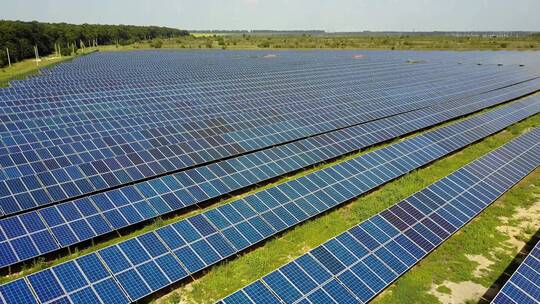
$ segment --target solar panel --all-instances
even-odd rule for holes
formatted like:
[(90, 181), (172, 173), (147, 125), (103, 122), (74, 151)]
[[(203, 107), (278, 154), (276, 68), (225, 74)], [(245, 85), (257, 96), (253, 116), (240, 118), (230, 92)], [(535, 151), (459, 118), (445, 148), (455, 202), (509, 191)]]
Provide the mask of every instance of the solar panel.
[(493, 300), (492, 303), (501, 304), (540, 303), (540, 242), (538, 242), (533, 249), (532, 249)]
[[(95, 257), (107, 271), (107, 278), (111, 277), (117, 285), (110, 286), (125, 291), (125, 297), (132, 301), (142, 298), (170, 284), (199, 271), (281, 231), (361, 194), (385, 182), (503, 128), (530, 115), (529, 111), (538, 112), (539, 102), (518, 102), (383, 148), (291, 181), (256, 193), (247, 197), (160, 228), (142, 235), (105, 248), (80, 258)], [(34, 291), (44, 284), (53, 286), (81, 282), (91, 282), (87, 279), (67, 280), (57, 273), (53, 276), (47, 274), (54, 267), (32, 275), (24, 278)], [(379, 241), (367, 233), (379, 229), (377, 225), (359, 229), (356, 235), (369, 245)], [(316, 253), (321, 259), (328, 258), (330, 268), (337, 273), (343, 268), (338, 260), (325, 250)], [(37, 297), (61, 299), (74, 297), (70, 292), (59, 293), (55, 291)], [(340, 285), (328, 285), (328, 292), (336, 292), (335, 296), (347, 295), (339, 291)], [(501, 159), (495, 159), (485, 157), (492, 165), (499, 166)], [(531, 143), (530, 135), (526, 135), (518, 143)], [(16, 281), (3, 285), (0, 290), (12, 288), (10, 284), (22, 284)], [(508, 155), (494, 153), (504, 161), (511, 159)], [(505, 150), (515, 151), (510, 144)], [(473, 167), (482, 170), (481, 163)], [(340, 258), (347, 258), (344, 250)], [(83, 278), (91, 276), (83, 271)], [(536, 131), (530, 134), (540, 136)], [(449, 219), (449, 226), (455, 222)], [(16, 287), (21, 291), (25, 287)]]
[[(219, 303), (301, 303), (306, 301), (348, 303), (364, 303), (369, 301), (441, 244), (540, 164), (540, 127), (493, 151), (363, 222), (312, 250), (224, 299)], [(512, 291), (517, 303), (526, 303), (524, 298)], [(535, 288), (538, 292), (538, 287), (527, 281), (520, 281), (528, 284), (527, 288)], [(502, 303), (515, 303), (506, 301), (500, 297)]]

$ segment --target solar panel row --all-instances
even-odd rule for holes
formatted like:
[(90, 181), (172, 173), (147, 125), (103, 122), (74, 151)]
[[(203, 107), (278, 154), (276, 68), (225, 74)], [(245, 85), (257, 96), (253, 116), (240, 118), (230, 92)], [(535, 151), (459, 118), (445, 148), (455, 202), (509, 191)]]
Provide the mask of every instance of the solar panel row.
[[(316, 101), (318, 95), (313, 92), (308, 92), (301, 97), (302, 103), (289, 100), (281, 104), (269, 103), (266, 97), (263, 103), (251, 99), (250, 103), (240, 102), (234, 105), (230, 104), (212, 108), (199, 108), (193, 111), (184, 105), (174, 103), (174, 107), (160, 105), (155, 102), (145, 104), (142, 109), (136, 109), (125, 106), (118, 110), (108, 109), (106, 113), (88, 114), (94, 117), (100, 117), (90, 121), (83, 120), (81, 114), (66, 118), (71, 121), (70, 126), (63, 124), (51, 126), (50, 121), (46, 130), (36, 127), (29, 131), (21, 132), (17, 131), (3, 132), (7, 150), (2, 150), (2, 155), (8, 153), (18, 153), (29, 150), (50, 147), (52, 143), (59, 144), (67, 144), (75, 141), (75, 136), (89, 136), (93, 139), (112, 136), (109, 132), (114, 131), (114, 135), (150, 129), (169, 128), (173, 125), (181, 124), (171, 131), (172, 133), (185, 134), (194, 136), (202, 130), (209, 129), (214, 133), (219, 134), (236, 129), (246, 123), (252, 124), (264, 118), (267, 122), (279, 120), (298, 119), (295, 113), (313, 116), (315, 110), (319, 113), (330, 113), (344, 109), (334, 105), (326, 103), (322, 100)], [(342, 106), (365, 106), (377, 102), (382, 98), (389, 99), (398, 96), (403, 98), (404, 93), (396, 93), (394, 86), (383, 94), (364, 90), (360, 94), (355, 87), (354, 91), (341, 96), (332, 95), (331, 99), (340, 99), (343, 101), (335, 104)], [(454, 98), (467, 95), (469, 91), (482, 92), (505, 84), (499, 82), (495, 83), (493, 78), (466, 84), (452, 84), (447, 90), (455, 89), (459, 91), (450, 94)], [(410, 88), (408, 84), (406, 96), (419, 94), (417, 102), (423, 97), (433, 100), (433, 88)], [(27, 123), (36, 124), (42, 117), (42, 110), (33, 115), (40, 115)], [(223, 129), (204, 125), (216, 122), (227, 127)], [(159, 107), (162, 111), (144, 111), (151, 105)], [(63, 111), (69, 111), (71, 116), (72, 109), (63, 107)], [(364, 112), (374, 112), (372, 107), (364, 110)], [(63, 116), (57, 116), (54, 122), (58, 121)], [(315, 103), (320, 104), (317, 108), (313, 109)], [(124, 116), (113, 116), (117, 112)], [(92, 107), (96, 107), (96, 103), (92, 102)], [(362, 98), (358, 95), (371, 96)], [(306, 102), (313, 104), (306, 106)], [(251, 106), (246, 109), (246, 104)], [(443, 92), (436, 92), (442, 95)], [(503, 79), (511, 83), (504, 77)], [(250, 107), (255, 104), (255, 108)]]
[[(250, 103), (245, 103), (246, 99), (250, 101), (262, 98), (258, 96), (245, 94), (265, 94), (264, 99), (266, 106), (277, 103), (285, 104), (284, 100), (277, 100), (273, 97), (299, 95), (307, 90), (321, 94), (319, 98), (323, 96), (335, 96), (338, 92), (345, 93), (345, 89), (352, 90), (359, 88), (368, 91), (380, 89), (381, 85), (391, 88), (401, 86), (411, 80), (406, 81), (395, 77), (405, 72), (395, 71), (397, 75), (391, 75), (394, 82), (388, 83), (389, 73), (377, 71), (380, 75), (372, 75), (369, 70), (361, 72), (353, 70), (348, 73), (344, 71), (334, 71), (335, 77), (343, 77), (347, 76), (352, 79), (328, 79), (324, 75), (316, 74), (314, 79), (307, 79), (301, 83), (296, 84), (297, 79), (291, 79), (283, 84), (284, 89), (269, 81), (261, 82), (261, 88), (250, 83), (244, 84), (245, 88), (239, 89), (234, 87), (214, 88), (219, 84), (213, 84), (209, 92), (202, 88), (192, 87), (197, 84), (192, 84), (184, 90), (176, 89), (172, 91), (156, 92), (154, 87), (147, 92), (138, 92), (132, 95), (111, 95), (107, 93), (91, 94), (82, 100), (76, 99), (71, 95), (66, 97), (67, 101), (49, 101), (37, 102), (33, 100), (23, 101), (18, 100), (13, 104), (7, 103), (5, 111), (15, 113), (4, 117), (9, 122), (18, 122), (22, 119), (42, 119), (43, 115), (50, 116), (47, 111), (39, 111), (40, 117), (26, 117), (41, 109), (45, 110), (70, 109), (69, 113), (58, 113), (70, 118), (67, 114), (77, 113), (88, 107), (86, 100), (91, 99), (91, 105), (100, 106), (94, 108), (95, 111), (102, 110), (110, 111), (116, 109), (123, 109), (136, 106), (140, 106), (137, 101), (147, 106), (142, 111), (150, 109), (154, 112), (163, 112), (167, 109), (164, 105), (187, 108), (196, 106), (206, 108), (210, 107), (242, 104), (243, 107), (254, 108)], [(484, 70), (470, 72), (466, 75), (474, 79), (473, 75), (488, 77), (495, 77), (498, 73), (505, 74), (509, 79), (518, 77), (517, 71), (499, 71), (493, 75)], [(425, 82), (427, 78), (418, 71), (409, 71), (413, 81), (420, 83)], [(432, 74), (433, 80), (442, 78), (442, 76), (452, 74), (443, 70), (440, 75), (436, 71), (424, 70), (422, 74)], [(17, 125), (9, 128), (17, 129), (23, 126)], [(303, 100), (293, 100), (294, 104)], [(82, 119), (79, 115), (72, 119)], [(92, 117), (87, 119), (96, 119), (100, 117)], [(234, 82), (234, 86), (238, 86), (238, 82)], [(158, 98), (166, 98), (162, 102)], [(45, 126), (53, 127), (50, 123)], [(119, 94), (116, 90), (112, 93)]]
[[(498, 92), (494, 92), (487, 97), (467, 99), (463, 101), (436, 106), (419, 112), (413, 112), (339, 131), (259, 152), (207, 166), (118, 189), (0, 220), (0, 251), (4, 252), (0, 265), (4, 267), (62, 248), (174, 211), (193, 205), (266, 179), (278, 176), (327, 159), (386, 140), (475, 111), (493, 103)], [(520, 103), (513, 107), (526, 107), (528, 103)], [(511, 95), (504, 95), (500, 100), (510, 99)]]
[[(200, 80), (190, 77), (189, 82), (177, 76), (171, 76), (147, 79), (131, 79), (126, 84), (110, 86), (110, 82), (100, 79), (82, 87), (78, 87), (74, 84), (67, 87), (54, 86), (52, 91), (47, 88), (41, 88), (31, 94), (20, 94), (5, 98), (9, 105), (12, 99), (17, 98), (15, 104), (23, 109), (33, 110), (33, 107), (26, 107), (26, 100), (31, 105), (38, 105), (37, 109), (41, 108), (37, 101), (50, 102), (57, 104), (66, 104), (71, 101), (82, 100), (89, 95), (97, 98), (98, 104), (106, 103), (116, 107), (119, 102), (118, 97), (132, 97), (129, 99), (139, 99), (143, 96), (159, 98), (177, 95), (187, 97), (193, 97), (194, 101), (189, 101), (188, 106), (213, 106), (227, 102), (236, 103), (242, 98), (231, 99), (236, 93), (240, 98), (261, 91), (275, 96), (284, 95), (288, 92), (304, 92), (308, 87), (320, 92), (326, 87), (336, 88), (345, 87), (340, 83), (335, 83), (338, 79), (349, 85), (361, 86), (369, 90), (373, 90), (379, 86), (371, 80), (377, 80), (388, 86), (401, 85), (403, 81), (393, 76), (384, 74), (392, 70), (399, 74), (409, 71), (411, 75), (419, 81), (426, 79), (419, 72), (432, 73), (440, 80), (443, 76), (447, 77), (458, 69), (454, 66), (448, 66), (446, 71), (440, 67), (434, 67), (420, 66), (411, 68), (395, 62), (391, 64), (381, 63), (360, 66), (351, 64), (326, 66), (282, 75), (270, 75), (263, 73), (256, 75), (243, 75), (239, 77), (230, 76), (224, 79), (206, 79)], [(513, 75), (518, 73), (519, 69), (487, 68), (502, 74)], [(200, 98), (206, 95), (211, 97), (208, 104), (202, 104)], [(486, 69), (471, 68), (471, 77)], [(358, 67), (362, 68), (364, 73), (359, 75)], [(277, 92), (268, 92), (269, 88), (275, 89)], [(363, 84), (358, 80), (370, 80)], [(18, 102), (22, 97), (25, 103)], [(156, 100), (163, 103), (166, 99)], [(440, 76), (434, 73), (440, 71)], [(339, 70), (343, 73), (336, 74)], [(72, 107), (76, 105), (69, 103)], [(11, 113), (16, 112), (7, 110)], [(323, 80), (327, 81), (326, 85)]]
[(536, 304), (540, 302), (540, 242), (538, 242), (530, 252), (493, 300), (492, 303), (497, 304)]
[[(339, 204), (383, 183), (503, 128), (530, 115), (526, 107), (519, 107), (517, 103), (427, 133), (313, 173), (197, 215), (81, 257), (0, 286), (0, 294), (7, 303), (25, 298), (26, 303), (39, 302), (45, 303), (69, 299), (75, 303), (83, 298), (94, 300), (100, 298), (105, 302), (109, 297), (117, 301), (135, 301), (229, 256), (247, 247)], [(530, 108), (535, 108), (534, 113), (538, 112), (540, 103), (537, 99)], [(492, 164), (500, 164), (492, 160)]]
[(451, 236), (540, 164), (540, 127), (486, 155), (354, 227), (231, 295), (220, 302), (228, 304), (237, 303), (364, 303), (370, 300)]
[[(104, 115), (116, 115), (120, 117), (127, 114), (114, 110), (123, 109), (136, 109), (131, 115), (161, 113), (180, 107), (184, 110), (188, 110), (188, 114), (195, 115), (206, 115), (196, 109), (212, 109), (230, 112), (231, 110), (224, 106), (239, 106), (243, 109), (254, 109), (253, 105), (243, 103), (247, 97), (260, 99), (262, 96), (250, 96), (245, 94), (269, 94), (266, 107), (276, 104), (285, 104), (284, 100), (278, 101), (275, 97), (286, 97), (295, 94), (305, 93), (306, 88), (296, 88), (291, 84), (287, 84), (286, 90), (276, 88), (276, 92), (261, 90), (267, 88), (254, 88), (250, 87), (244, 88), (247, 92), (231, 89), (233, 92), (223, 91), (196, 93), (189, 93), (195, 88), (189, 88), (189, 91), (177, 90), (170, 92), (137, 92), (133, 94), (121, 94), (117, 96), (106, 93), (92, 94), (76, 100), (71, 94), (68, 101), (45, 101), (41, 103), (28, 105), (25, 101), (21, 106), (19, 99), (13, 109), (5, 110), (14, 113), (5, 117), (8, 122), (25, 122), (36, 113), (48, 116), (59, 115), (64, 121), (57, 119), (55, 124), (44, 125), (49, 129), (68, 124), (73, 124), (73, 120), (81, 120), (86, 123), (94, 121), (99, 121), (100, 117), (72, 115), (82, 113), (90, 109), (96, 112), (104, 112)], [(324, 88), (343, 89), (351, 85), (350, 80), (343, 84), (328, 80)], [(19, 128), (24, 134), (24, 124), (15, 126), (8, 126), (16, 135)], [(69, 109), (70, 113), (55, 113), (55, 108)], [(325, 89), (310, 84), (310, 88), (317, 92)], [(373, 90), (377, 90), (377, 84), (367, 85)], [(299, 103), (306, 103), (306, 100), (296, 100), (292, 105)], [(210, 99), (205, 103), (200, 102), (205, 98)], [(36, 128), (35, 123), (28, 127)], [(91, 98), (92, 103), (87, 102)], [(36, 117), (40, 120), (44, 117)], [(355, 84), (353, 88), (359, 85)]]
[[(23, 82), (15, 81), (17, 88), (58, 81), (71, 85), (79, 80), (86, 81), (93, 80), (101, 76), (108, 80), (129, 80), (136, 78), (153, 76), (158, 77), (169, 74), (186, 77), (189, 82), (189, 77), (215, 79), (216, 75), (224, 77), (228, 75), (235, 76), (239, 74), (258, 75), (262, 71), (268, 71), (268, 75), (285, 74), (291, 71), (305, 70), (315, 66), (324, 67), (334, 64), (343, 64), (345, 58), (349, 63), (351, 58), (344, 51), (345, 56), (310, 56), (305, 53), (280, 52), (280, 57), (273, 61), (265, 60), (255, 53), (247, 54), (256, 56), (249, 58), (237, 52), (231, 56), (221, 56), (216, 52), (203, 55), (199, 52), (152, 52), (140, 51), (138, 52), (108, 54), (93, 54), (87, 58), (78, 58), (74, 61), (42, 71), (47, 77), (30, 78)], [(380, 54), (355, 63), (368, 65), (374, 62), (404, 62), (403, 56), (391, 56)], [(141, 54), (134, 57), (134, 53)], [(464, 57), (472, 57), (468, 55)]]

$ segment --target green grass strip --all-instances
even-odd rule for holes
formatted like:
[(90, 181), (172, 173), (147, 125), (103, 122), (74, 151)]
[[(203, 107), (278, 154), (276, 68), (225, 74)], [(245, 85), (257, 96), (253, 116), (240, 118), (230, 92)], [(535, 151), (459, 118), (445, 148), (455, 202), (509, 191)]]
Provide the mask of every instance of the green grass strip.
[(36, 64), (35, 59), (30, 59), (24, 60), (20, 62), (14, 63), (11, 67), (5, 66), (7, 67), (0, 68), (0, 88), (7, 87), (9, 86), (9, 82), (15, 80), (21, 80), (26, 78), (31, 75), (37, 75), (42, 68), (49, 67), (53, 66), (62, 62), (68, 61), (74, 58), (76, 58), (72, 56), (64, 56), (60, 58), (46, 57), (42, 59), (38, 66)]

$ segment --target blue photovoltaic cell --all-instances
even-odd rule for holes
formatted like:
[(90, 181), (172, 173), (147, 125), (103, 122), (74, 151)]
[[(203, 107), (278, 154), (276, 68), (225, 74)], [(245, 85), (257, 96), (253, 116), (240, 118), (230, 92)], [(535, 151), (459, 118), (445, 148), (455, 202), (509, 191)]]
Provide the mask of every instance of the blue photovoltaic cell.
[(537, 242), (534, 248), (529, 253), (492, 301), (492, 303), (499, 304), (510, 304), (533, 303), (540, 303), (540, 242)]
[[(267, 297), (272, 299), (276, 297), (284, 303), (297, 303), (304, 300), (327, 301), (334, 301), (338, 303), (364, 303), (370, 300), (444, 241), (454, 232), (481, 212), (486, 207), (540, 164), (540, 127), (491, 152), (413, 195), (334, 238), (224, 299), (220, 303), (264, 303)], [(540, 264), (540, 250), (537, 245), (495, 299), (494, 303), (538, 303), (540, 275), (538, 271)], [(445, 231), (444, 227), (440, 224), (444, 217), (433, 217), (442, 210), (447, 210), (449, 216), (455, 216), (464, 219), (458, 226), (440, 237), (426, 225), (428, 218), (432, 227)], [(257, 298), (251, 297), (248, 291), (254, 287), (266, 290), (265, 294)], [(304, 277), (316, 279), (318, 284), (306, 285), (302, 283)], [(285, 282), (283, 272), (292, 267), (296, 269)], [(451, 189), (453, 194), (445, 199), (439, 199), (449, 193), (439, 192), (444, 188)], [(456, 182), (464, 176), (469, 176), (469, 181), (459, 186)], [(464, 195), (468, 193), (482, 193), (489, 198), (485, 200), (477, 196)], [(405, 226), (398, 228), (392, 223), (401, 218)], [(317, 267), (307, 264), (303, 261), (316, 261)], [(430, 202), (432, 207), (424, 208), (416, 208)], [(345, 248), (349, 254), (343, 255), (338, 248)], [(325, 273), (324, 279), (317, 280), (321, 273)], [(508, 181), (503, 185), (499, 182), (502, 178)]]

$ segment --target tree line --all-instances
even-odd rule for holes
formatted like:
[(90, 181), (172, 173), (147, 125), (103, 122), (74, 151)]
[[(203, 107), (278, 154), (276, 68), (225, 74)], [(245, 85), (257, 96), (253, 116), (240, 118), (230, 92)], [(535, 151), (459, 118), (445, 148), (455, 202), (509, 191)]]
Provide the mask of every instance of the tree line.
[(44, 23), (35, 21), (31, 22), (0, 20), (0, 67), (7, 65), (8, 63), (6, 48), (8, 48), (10, 57), (12, 63), (18, 61), (34, 56), (34, 46), (37, 46), (40, 55), (48, 55), (55, 52), (59, 48), (61, 53), (66, 55), (79, 48), (84, 45), (88, 46), (96, 43), (100, 45), (113, 44), (120, 44), (124, 45), (144, 40), (159, 38), (171, 38), (189, 35), (188, 31), (171, 28), (152, 26), (114, 25), (85, 24), (79, 25), (63, 23)]

